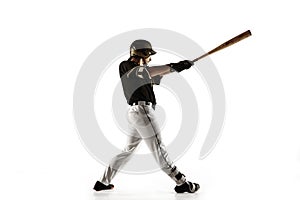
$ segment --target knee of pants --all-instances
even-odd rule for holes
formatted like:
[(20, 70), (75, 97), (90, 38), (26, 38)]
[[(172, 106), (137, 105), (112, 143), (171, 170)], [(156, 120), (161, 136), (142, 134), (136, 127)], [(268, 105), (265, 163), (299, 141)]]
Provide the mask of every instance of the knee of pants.
[(125, 153), (131, 154), (132, 153), (135, 151), (137, 146), (128, 146), (124, 148), (123, 151)]

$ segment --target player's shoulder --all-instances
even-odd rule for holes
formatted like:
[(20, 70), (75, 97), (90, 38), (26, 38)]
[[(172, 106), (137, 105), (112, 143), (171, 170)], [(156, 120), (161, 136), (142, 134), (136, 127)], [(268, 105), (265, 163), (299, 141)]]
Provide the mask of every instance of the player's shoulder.
[(134, 63), (132, 61), (128, 60), (125, 60), (121, 62), (120, 65), (121, 66), (132, 66)]
[(120, 76), (122, 76), (129, 71), (134, 67), (133, 62), (128, 60), (125, 60), (121, 62), (119, 66), (119, 70)]
[(120, 66), (129, 64), (129, 61), (127, 60), (125, 60), (121, 62), (120, 65)]
[(132, 67), (133, 65), (131, 61), (126, 60), (122, 61), (119, 65), (119, 68), (122, 69), (128, 69)]

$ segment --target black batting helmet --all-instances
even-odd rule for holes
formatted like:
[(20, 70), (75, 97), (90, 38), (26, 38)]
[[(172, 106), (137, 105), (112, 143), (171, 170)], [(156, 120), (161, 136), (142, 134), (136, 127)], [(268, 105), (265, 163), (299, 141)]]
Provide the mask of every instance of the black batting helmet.
[(150, 42), (146, 40), (138, 39), (140, 40), (135, 40), (130, 46), (130, 56), (138, 56), (144, 58), (146, 58), (152, 55), (156, 54), (156, 53), (152, 48), (152, 46)]

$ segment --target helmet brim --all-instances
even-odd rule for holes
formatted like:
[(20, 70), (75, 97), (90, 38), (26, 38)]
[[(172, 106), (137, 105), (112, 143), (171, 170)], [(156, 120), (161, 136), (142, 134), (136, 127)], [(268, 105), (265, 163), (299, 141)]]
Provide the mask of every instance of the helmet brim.
[(152, 49), (151, 50), (150, 48), (149, 55), (155, 55), (157, 52)]

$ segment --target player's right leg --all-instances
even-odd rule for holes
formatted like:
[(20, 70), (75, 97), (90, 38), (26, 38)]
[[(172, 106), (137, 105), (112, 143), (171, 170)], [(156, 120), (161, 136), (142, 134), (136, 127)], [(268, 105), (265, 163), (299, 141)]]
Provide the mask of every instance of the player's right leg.
[(138, 146), (142, 139), (140, 138), (138, 133), (134, 127), (129, 126), (129, 134), (127, 144), (123, 151), (112, 159), (109, 165), (106, 169), (102, 177), (95, 184), (94, 189), (95, 191), (99, 191), (113, 189), (114, 185), (110, 184), (112, 179), (114, 178), (117, 172), (123, 168), (123, 167), (130, 159), (137, 146)]

